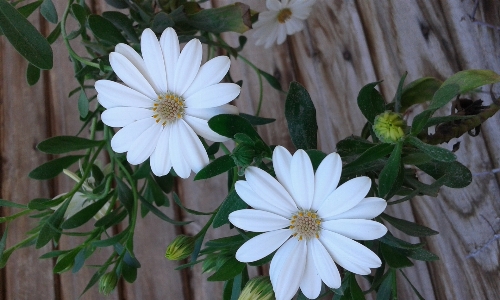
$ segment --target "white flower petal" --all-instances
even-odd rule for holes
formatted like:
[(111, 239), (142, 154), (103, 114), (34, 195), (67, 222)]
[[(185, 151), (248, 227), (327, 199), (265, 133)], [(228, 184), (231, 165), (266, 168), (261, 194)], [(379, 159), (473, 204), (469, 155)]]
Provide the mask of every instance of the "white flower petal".
[(178, 37), (176, 33), (171, 27), (165, 29), (161, 36), (160, 40), (160, 44), (162, 51), (166, 70), (167, 78), (167, 88), (172, 89), (174, 83), (175, 73), (176, 68), (178, 59), (180, 54), (180, 49)]
[(290, 225), (290, 220), (276, 214), (269, 212), (261, 210), (251, 209), (241, 209), (233, 212), (229, 214), (229, 221), (234, 225), (239, 228), (247, 231), (258, 232), (263, 232), (272, 231), (285, 228)]
[(126, 44), (120, 43), (115, 46), (115, 52), (119, 53), (126, 57), (138, 70), (145, 78), (155, 91), (157, 94), (159, 91), (155, 85), (148, 71), (147, 70), (146, 65), (143, 59), (133, 48)]
[(359, 204), (349, 210), (342, 213), (329, 218), (330, 220), (343, 219), (372, 219), (379, 215), (384, 211), (387, 206), (386, 200), (376, 197), (367, 197), (362, 200)]
[(294, 18), (288, 20), (285, 24), (286, 31), (288, 35), (291, 35), (296, 33), (300, 31), (304, 28), (304, 23), (302, 20)]
[(357, 240), (373, 240), (379, 238), (383, 236), (387, 233), (387, 228), (382, 224), (378, 222), (369, 220), (359, 219), (341, 219), (335, 220), (326, 221), (321, 224), (322, 228), (332, 231), (345, 236), (352, 239)]
[(142, 73), (123, 55), (116, 52), (112, 52), (109, 56), (110, 63), (114, 71), (121, 80), (130, 87), (135, 90), (143, 94), (151, 99), (155, 99), (157, 95), (150, 83), (146, 79)]
[[(64, 214), (64, 218), (68, 219), (69, 218), (80, 211), (84, 208), (93, 203), (93, 201), (88, 200), (83, 193), (79, 192), (76, 192), (71, 199), (66, 210)], [(61, 202), (61, 204), (53, 208), (56, 209), (63, 205), (62, 204)], [(58, 198), (57, 196), (55, 199)]]
[(240, 247), (236, 253), (236, 259), (241, 262), (251, 262), (256, 261), (270, 254), (280, 247), (292, 234), (291, 230), (287, 229), (278, 230), (267, 232), (254, 237), (246, 242)]
[(209, 163), (209, 159), (206, 151), (204, 147), (199, 138), (188, 124), (183, 120), (177, 121), (180, 135), (182, 137), (182, 141), (184, 145), (184, 149), (183, 154), (186, 161), (191, 169), (196, 173), (198, 172)]
[(245, 175), (246, 179), (250, 186), (260, 197), (264, 199), (268, 199), (273, 202), (273, 205), (280, 207), (291, 215), (297, 211), (297, 207), (291, 197), (288, 193), (279, 182), (270, 175), (264, 171), (256, 167), (250, 166), (245, 171)]
[(202, 119), (187, 115), (185, 115), (183, 119), (194, 131), (197, 134), (203, 137), (204, 138), (214, 142), (224, 142), (228, 140), (229, 140), (229, 138), (222, 136), (210, 129), (208, 125), (208, 121)]
[(268, 200), (265, 200), (258, 195), (250, 186), (247, 181), (242, 180), (238, 180), (235, 185), (235, 189), (240, 198), (253, 208), (274, 213), (283, 217), (286, 217), (290, 215), (288, 212), (277, 206)]
[(314, 178), (315, 182), (314, 199), (311, 208), (314, 210), (318, 210), (318, 209), (326, 198), (336, 189), (341, 175), (342, 169), (342, 162), (340, 156), (336, 153), (331, 153), (325, 157), (318, 167), (315, 174)]
[(170, 157), (172, 164), (173, 168), (179, 177), (183, 178), (187, 178), (190, 176), (191, 170), (188, 163), (186, 161), (183, 153), (184, 149), (179, 144), (183, 141), (183, 137), (181, 134), (181, 129), (179, 129), (179, 122), (175, 122), (169, 126), (171, 127), (170, 131), (169, 146)]
[(101, 115), (101, 118), (104, 124), (111, 127), (123, 127), (135, 121), (150, 117), (153, 115), (153, 111), (149, 109), (132, 107), (116, 107), (105, 110)]
[(204, 89), (198, 91), (185, 99), (186, 106), (190, 108), (210, 108), (220, 106), (226, 104), (231, 101), (235, 99), (239, 94), (241, 89), (239, 85), (232, 83), (219, 83), (204, 88)]
[(299, 149), (293, 156), (291, 162), (290, 169), (292, 185), (292, 194), (295, 201), (299, 207), (305, 210), (310, 210), (314, 195), (314, 173), (311, 161), (307, 153), (303, 150)]
[(114, 151), (118, 153), (122, 153), (128, 151), (130, 147), (134, 144), (137, 138), (146, 130), (156, 124), (155, 120), (152, 118), (147, 118), (135, 122), (128, 125), (124, 127), (116, 133), (113, 137), (111, 141), (111, 146)]
[(236, 106), (228, 104), (225, 104), (220, 106), (208, 108), (199, 109), (197, 108), (191, 108), (187, 107), (185, 110), (186, 115), (202, 119), (207, 121), (213, 117), (220, 114), (238, 114), (239, 112), (238, 108)]
[(171, 91), (179, 95), (183, 95), (184, 93), (189, 87), (198, 73), (200, 67), (202, 56), (202, 47), (200, 41), (197, 39), (193, 39), (187, 43), (182, 51), (176, 64), (175, 74), (173, 86), (168, 85)]
[(162, 129), (162, 125), (156, 124), (147, 129), (136, 139), (134, 143), (129, 149), (127, 153), (127, 161), (133, 165), (137, 165), (143, 162), (150, 157), (156, 147), (159, 135)]
[(328, 218), (344, 212), (356, 206), (367, 194), (370, 189), (371, 181), (367, 176), (362, 176), (350, 180), (341, 185), (332, 193), (328, 197), (320, 207), (317, 212), (322, 219), (328, 219)]
[(307, 251), (305, 268), (304, 273), (300, 282), (300, 288), (302, 292), (307, 298), (312, 299), (316, 299), (319, 295), (321, 291), (321, 279), (316, 268), (313, 255), (314, 253), (312, 247), (312, 241), (317, 239), (313, 239), (307, 242)]
[(156, 147), (151, 156), (150, 164), (152, 172), (157, 176), (163, 176), (169, 173), (170, 169), (171, 169), (172, 165), (170, 157), (169, 145), (170, 141), (169, 142), (171, 128), (172, 127), (168, 126), (163, 128), (163, 129), (159, 136)]
[(337, 263), (347, 270), (356, 274), (363, 275), (371, 274), (370, 268), (378, 268), (381, 264), (380, 258), (368, 248), (353, 240), (336, 233), (324, 229), (320, 234), (320, 240), (334, 260)]
[(291, 299), (296, 293), (299, 287), (304, 271), (306, 262), (307, 248), (305, 242), (299, 242), (295, 248), (290, 253), (287, 259), (287, 263), (283, 264), (277, 272), (274, 282), (272, 282), (273, 287), (277, 299)]
[(156, 36), (152, 30), (147, 27), (143, 32), (141, 38), (141, 49), (144, 61), (148, 72), (151, 78), (154, 85), (157, 89), (156, 91), (164, 94), (168, 91), (167, 84), (167, 77), (165, 69), (165, 65), (162, 52), (160, 45)]
[(95, 88), (98, 93), (98, 100), (101, 105), (106, 108), (110, 108), (119, 106), (134, 107), (138, 107), (147, 108), (152, 107), (153, 103), (151, 99), (139, 92), (121, 84), (112, 81), (106, 80), (98, 80), (95, 84)]
[(266, 0), (266, 7), (270, 10), (279, 11), (281, 8), (282, 7), (280, 2), (277, 0)]
[(266, 48), (270, 48), (272, 45), (277, 39), (279, 29), (279, 25), (277, 24), (272, 24), (270, 28), (270, 31), (265, 44), (264, 47)]
[(279, 45), (283, 43), (286, 40), (287, 34), (286, 26), (282, 25), (278, 25), (277, 38), (277, 44)]
[(299, 241), (295, 238), (291, 238), (286, 241), (277, 251), (273, 257), (271, 262), (269, 271), (270, 279), (274, 286), (277, 276), (280, 272), (281, 269), (284, 264), (288, 263), (288, 259), (292, 251), (296, 248)]
[(188, 89), (183, 95), (186, 99), (193, 94), (207, 87), (215, 84), (220, 82), (224, 77), (227, 73), (230, 67), (230, 59), (226, 56), (219, 56), (210, 60), (200, 67), (199, 71), (194, 80)]
[(279, 182), (280, 182), (290, 195), (293, 195), (293, 187), (290, 167), (292, 159), (292, 156), (288, 150), (282, 146), (277, 145), (274, 150), (272, 158), (274, 170), (277, 178)]
[(341, 279), (340, 274), (332, 258), (321, 242), (317, 239), (311, 239), (310, 241), (311, 247), (308, 254), (314, 258), (314, 263), (317, 271), (322, 280), (328, 287), (333, 288), (339, 288), (341, 284)]

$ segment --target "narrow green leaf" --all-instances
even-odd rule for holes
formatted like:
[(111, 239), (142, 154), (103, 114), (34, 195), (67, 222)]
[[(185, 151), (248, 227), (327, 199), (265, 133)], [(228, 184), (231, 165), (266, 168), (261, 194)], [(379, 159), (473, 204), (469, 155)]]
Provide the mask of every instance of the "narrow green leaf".
[(276, 119), (271, 118), (267, 118), (259, 117), (243, 113), (240, 113), (239, 115), (247, 120), (250, 124), (254, 126), (263, 125), (269, 124), (275, 121)]
[(105, 0), (105, 2), (113, 7), (120, 9), (125, 9), (129, 7), (128, 3), (124, 0)]
[(375, 117), (385, 111), (385, 101), (382, 96), (375, 88), (381, 81), (377, 82), (370, 83), (364, 86), (360, 91), (358, 95), (357, 100), (358, 106), (361, 111), (367, 120), (372, 124), (373, 124)]
[(134, 43), (139, 43), (139, 39), (134, 27), (133, 26), (133, 21), (124, 14), (120, 12), (114, 11), (107, 11), (102, 13), (102, 16), (108, 20), (113, 23), (114, 26), (119, 29), (124, 33), (126, 37)]
[(440, 260), (438, 256), (422, 248), (419, 248), (415, 249), (407, 249), (402, 252), (408, 257), (416, 260), (425, 261), (435, 261)]
[(79, 96), (78, 101), (78, 110), (81, 118), (85, 118), (88, 115), (89, 111), (89, 101), (83, 89), (82, 89)]
[(259, 69), (259, 72), (273, 88), (279, 91), (283, 91), (280, 83), (278, 79), (272, 75), (264, 71)]
[(110, 238), (103, 240), (95, 240), (91, 242), (92, 246), (95, 247), (106, 247), (114, 245), (118, 243), (122, 240), (123, 237), (127, 236), (129, 231), (129, 227), (128, 227), (123, 231)]
[(387, 234), (377, 240), (383, 243), (396, 248), (405, 249), (414, 249), (421, 248), (423, 244), (422, 243), (418, 244), (412, 244), (405, 241), (397, 238), (393, 236), (389, 231)]
[(248, 206), (238, 195), (235, 190), (232, 190), (221, 205), (218, 212), (214, 219), (213, 224), (213, 228), (217, 228), (229, 223), (228, 215), (234, 211), (244, 209), (248, 207)]
[(426, 110), (414, 117), (412, 124), (411, 130), (411, 134), (413, 135), (417, 135), (418, 134), (424, 129), (427, 122), (432, 115), (435, 111), (433, 110)]
[(58, 24), (58, 17), (56, 9), (52, 1), (53, 0), (43, 0), (43, 4), (42, 2), (40, 9), (40, 12), (45, 19), (50, 22), (54, 24)]
[(218, 175), (223, 173), (236, 166), (233, 159), (230, 155), (225, 155), (216, 159), (211, 162), (197, 173), (194, 179), (195, 180), (207, 179)]
[(403, 88), (401, 99), (401, 111), (403, 112), (412, 105), (417, 104), (424, 103), (431, 100), (436, 91), (438, 90), (442, 83), (442, 81), (432, 77), (423, 77), (425, 78), (420, 78), (410, 83)]
[(67, 199), (45, 222), (41, 228), (36, 241), (36, 249), (39, 249), (48, 243), (54, 238), (61, 234), (58, 229), (64, 218), (64, 214), (69, 206), (70, 201), (71, 200)]
[(372, 147), (363, 152), (357, 159), (350, 163), (343, 168), (354, 168), (374, 161), (383, 158), (389, 154), (393, 152), (394, 144), (383, 143), (381, 144), (372, 144)]
[(209, 277), (208, 277), (207, 281), (224, 281), (232, 279), (243, 271), (246, 265), (246, 264), (240, 262), (233, 257), (232, 257), (226, 261), (214, 274)]
[(215, 116), (208, 121), (209, 127), (217, 133), (230, 138), (234, 138), (235, 134), (239, 133), (243, 133), (247, 135), (256, 141), (258, 140), (262, 140), (261, 138), (249, 122), (241, 116), (229, 114), (221, 114)]
[(63, 254), (70, 252), (72, 250), (56, 250), (45, 253), (38, 258), (40, 259), (47, 259), (57, 257)]
[(29, 63), (27, 69), (26, 77), (27, 79), (27, 83), (31, 86), (35, 85), (39, 80), (40, 78), (40, 69)]
[(132, 192), (132, 191), (120, 178), (116, 177), (115, 176), (116, 183), (117, 181), (118, 194), (118, 198), (119, 200), (128, 212), (131, 213), (133, 209), (134, 202), (134, 198)]
[(9, 41), (19, 53), (33, 65), (41, 69), (51, 69), (53, 65), (53, 54), (50, 45), (47, 41), (28, 20), (10, 4), (5, 0), (0, 0), (0, 28)]
[(306, 151), (311, 161), (313, 168), (314, 171), (316, 171), (322, 161), (327, 155), (324, 153), (318, 150), (312, 149)]
[(112, 22), (98, 15), (90, 15), (88, 18), (88, 24), (95, 36), (102, 40), (107, 41), (114, 45), (121, 43), (127, 43), (127, 41), (120, 32), (114, 25)]
[(363, 292), (359, 286), (357, 282), (354, 274), (351, 274), (350, 279), (350, 289), (351, 299), (354, 300), (365, 300), (365, 296), (364, 296)]
[(422, 297), (418, 291), (413, 285), (411, 282), (404, 273), (401, 269), (399, 270), (405, 279), (410, 285), (412, 289), (416, 295), (419, 299), (420, 300), (424, 300), (426, 299)]
[(79, 298), (84, 294), (93, 286), (98, 282), (101, 277), (105, 274), (108, 267), (108, 265), (102, 265), (104, 266), (100, 267), (98, 271), (93, 275), (85, 288)]
[(75, 248), (67, 253), (62, 255), (58, 257), (56, 264), (53, 269), (54, 274), (55, 273), (61, 273), (65, 272), (69, 270), (73, 267), (75, 258), (78, 253), (80, 250), (79, 248)]
[(43, 0), (39, 0), (25, 5), (18, 8), (17, 9), (20, 14), (26, 18), (28, 18), (43, 2)]
[(184, 206), (178, 196), (174, 191), (173, 194), (173, 198), (175, 203), (185, 211), (191, 214), (196, 215), (211, 215), (215, 212), (203, 212), (190, 209)]
[(399, 113), (401, 109), (401, 103), (402, 99), (403, 89), (404, 82), (407, 76), (408, 72), (405, 72), (403, 76), (402, 76), (398, 85), (394, 101), (395, 105), (395, 112)]
[(287, 120), (288, 127), (292, 141), (297, 149), (317, 149), (317, 132), (318, 128), (316, 120), (316, 110), (308, 92), (303, 86), (296, 82), (291, 82), (285, 105), (285, 116)]
[(102, 145), (104, 141), (91, 140), (79, 137), (73, 136), (55, 136), (43, 141), (37, 145), (37, 149), (45, 153), (52, 154), (61, 154), (69, 152), (81, 150), (91, 148)]
[(405, 220), (393, 217), (384, 213), (380, 216), (388, 222), (397, 229), (411, 236), (422, 237), (434, 235), (440, 233), (425, 226), (421, 225)]
[[(0, 199), (0, 207), (5, 207), (20, 208), (24, 208), (22, 209), (28, 208), (28, 206), (16, 203), (8, 200)], [(1, 258), (1, 254), (0, 256)]]
[(456, 158), (455, 154), (448, 150), (437, 146), (429, 145), (425, 143), (424, 143), (417, 138), (413, 136), (408, 136), (407, 141), (412, 145), (416, 147), (426, 154), (433, 158), (435, 160), (445, 162), (453, 162), (457, 159)]
[(125, 263), (123, 263), (122, 266), (122, 275), (126, 282), (133, 283), (137, 278), (137, 268), (132, 267)]
[(191, 223), (191, 221), (183, 222), (174, 220), (170, 218), (157, 208), (153, 205), (145, 200), (143, 197), (139, 197), (140, 200), (142, 205), (146, 206), (150, 211), (161, 219), (174, 225), (176, 225), (180, 226), (185, 225)]
[(250, 29), (251, 25), (250, 14), (250, 9), (248, 5), (239, 2), (221, 7), (208, 9), (204, 9), (195, 14), (187, 16), (187, 23), (194, 27), (208, 32), (217, 33), (232, 31), (232, 32), (243, 33)]
[(379, 197), (384, 198), (389, 194), (389, 192), (395, 188), (400, 188), (394, 185), (399, 182), (400, 183), (402, 182), (396, 178), (399, 176), (402, 176), (401, 169), (401, 162), (402, 144), (400, 141), (394, 148), (385, 166), (382, 170), (379, 176), (379, 184), (378, 188), (379, 190)]
[(440, 181), (444, 185), (453, 188), (463, 188), (469, 185), (472, 181), (472, 174), (470, 170), (462, 164), (457, 161), (451, 163), (439, 162), (433, 161), (433, 162), (415, 165), (420, 169), (427, 173), (435, 179)]
[(500, 82), (500, 75), (490, 70), (464, 70), (456, 73), (446, 80), (435, 94), (430, 105), (429, 109), (438, 109), (445, 105), (457, 95), (469, 92), (479, 87), (489, 84)]
[(52, 31), (47, 38), (47, 41), (50, 43), (48, 44), (53, 44), (61, 34), (61, 27), (59, 22), (57, 25)]
[(168, 174), (160, 177), (153, 175), (153, 177), (156, 182), (163, 192), (168, 194), (169, 193), (172, 191), (174, 183), (174, 178), (169, 172)]
[(5, 228), (5, 230), (2, 237), (0, 241), (0, 258), (2, 258), (6, 247), (6, 241), (8, 233), (9, 226), (7, 225)]
[(381, 284), (379, 288), (378, 288), (376, 300), (391, 300), (392, 298), (392, 292), (393, 286), (392, 288), (393, 283), (396, 279), (395, 273), (393, 269), (389, 269), (386, 274), (384, 279)]
[(380, 244), (380, 249), (383, 256), (386, 262), (390, 267), (395, 268), (401, 268), (410, 267), (414, 265), (402, 252), (402, 250), (397, 248), (394, 248), (386, 244)]
[(37, 210), (41, 211), (59, 205), (63, 200), (63, 198), (59, 197), (55, 199), (41, 198), (36, 198), (31, 200), (28, 204), (28, 208)]
[(69, 167), (77, 161), (83, 157), (83, 155), (71, 155), (69, 156), (61, 157), (45, 163), (31, 171), (28, 175), (30, 178), (38, 180), (47, 180), (53, 178), (59, 174), (65, 169)]
[(373, 143), (363, 138), (356, 136), (350, 136), (338, 142), (336, 146), (337, 152), (342, 158), (349, 156), (358, 155), (364, 152), (375, 145)]
[(96, 227), (103, 227), (103, 229), (106, 229), (119, 223), (124, 220), (127, 215), (128, 215), (126, 209), (117, 209), (113, 210), (108, 214), (97, 221), (94, 225)]
[(95, 216), (100, 209), (109, 201), (109, 195), (100, 200), (96, 201), (79, 211), (62, 223), (61, 228), (64, 229), (71, 229), (76, 228), (86, 223)]

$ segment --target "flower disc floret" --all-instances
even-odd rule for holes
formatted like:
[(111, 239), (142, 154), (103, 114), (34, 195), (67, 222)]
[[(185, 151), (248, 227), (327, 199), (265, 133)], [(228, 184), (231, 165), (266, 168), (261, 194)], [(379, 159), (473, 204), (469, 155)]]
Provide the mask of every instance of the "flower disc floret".
[(280, 10), (277, 16), (277, 19), (279, 23), (283, 24), (287, 22), (292, 16), (292, 12), (289, 8), (285, 8), (281, 10)]
[(290, 223), (290, 229), (294, 230), (293, 236), (297, 237), (300, 242), (304, 238), (308, 240), (312, 238), (319, 238), (319, 234), (321, 227), (321, 220), (318, 215), (314, 212), (310, 210), (306, 211), (301, 210), (292, 216)]
[(152, 116), (155, 118), (156, 122), (161, 124), (164, 126), (180, 119), (184, 116), (185, 112), (185, 101), (183, 97), (179, 96), (174, 93), (170, 92), (162, 95), (158, 95), (158, 97), (154, 104), (152, 110), (156, 113)]

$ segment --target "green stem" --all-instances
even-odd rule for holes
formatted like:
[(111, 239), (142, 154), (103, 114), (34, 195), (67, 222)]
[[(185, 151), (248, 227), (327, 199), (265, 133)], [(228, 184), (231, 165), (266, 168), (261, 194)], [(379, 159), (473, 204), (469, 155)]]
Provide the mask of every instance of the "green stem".
[(135, 183), (132, 177), (123, 164), (119, 161), (117, 161), (118, 166), (125, 176), (131, 187), (133, 196), (133, 206), (132, 211), (130, 215), (130, 225), (129, 223), (130, 231), (129, 237), (130, 239), (131, 237), (133, 241), (134, 232), (136, 224), (138, 208), (139, 197)]
[(248, 65), (257, 73), (259, 82), (259, 99), (258, 106), (256, 111), (255, 116), (259, 116), (263, 100), (263, 87), (262, 76), (259, 69), (252, 63), (240, 54), (238, 54), (238, 58), (239, 58)]
[(199, 233), (194, 236), (194, 239), (198, 239), (197, 238), (204, 235), (209, 228), (211, 224), (212, 224), (214, 219), (217, 214), (220, 207), (219, 206), (213, 213), (211, 217), (205, 226), (201, 229)]
[(33, 211), (32, 209), (27, 209), (17, 213), (10, 216), (4, 217), (0, 217), (0, 223), (7, 222), (15, 219), (19, 217), (27, 214)]
[(231, 153), (226, 146), (222, 143), (220, 143), (220, 146), (224, 153), (224, 154), (228, 155), (231, 154)]

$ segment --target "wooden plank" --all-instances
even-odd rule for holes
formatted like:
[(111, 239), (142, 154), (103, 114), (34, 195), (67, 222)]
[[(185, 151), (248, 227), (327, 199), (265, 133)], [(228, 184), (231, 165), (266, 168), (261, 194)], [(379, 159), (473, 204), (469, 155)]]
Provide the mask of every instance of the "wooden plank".
[[(1, 198), (26, 205), (32, 199), (38, 197), (48, 197), (52, 191), (48, 182), (31, 180), (26, 176), (30, 171), (47, 160), (47, 156), (35, 150), (35, 145), (45, 138), (48, 130), (47, 115), (45, 111), (44, 92), (44, 80), (34, 87), (29, 87), (26, 80), (25, 73), (27, 66), (27, 61), (17, 53), (4, 37), (0, 37), (0, 115), (0, 147), (2, 155), (2, 163), (0, 171), (1, 183)], [(31, 299), (34, 291), (43, 299), (56, 299), (57, 294), (54, 290), (55, 280), (52, 272), (53, 260), (39, 260), (38, 258), (42, 253), (52, 250), (49, 244), (38, 251), (33, 248), (24, 248), (13, 253), (3, 272), (4, 289), (0, 292), (0, 296), (4, 299)], [(6, 247), (10, 247), (26, 238), (26, 232), (36, 226), (38, 220), (22, 217), (10, 223)], [(3, 208), (1, 212), (3, 216), (10, 215), (20, 210)], [(37, 26), (39, 19), (35, 16), (28, 19)]]

